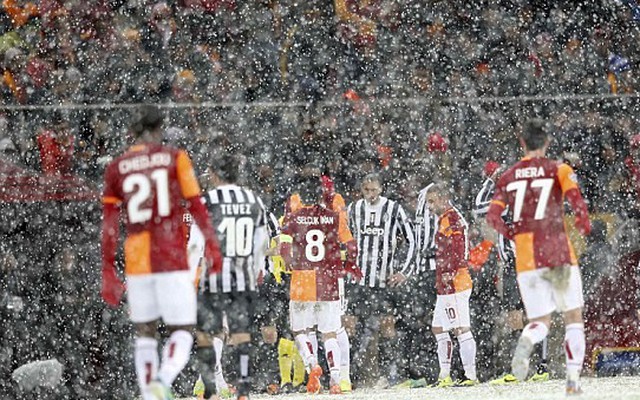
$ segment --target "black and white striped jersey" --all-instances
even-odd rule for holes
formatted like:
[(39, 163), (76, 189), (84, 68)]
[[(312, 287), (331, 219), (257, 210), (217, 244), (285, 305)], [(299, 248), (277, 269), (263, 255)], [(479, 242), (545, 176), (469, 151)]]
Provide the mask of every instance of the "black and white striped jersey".
[[(473, 213), (476, 218), (485, 218), (488, 212), (495, 189), (495, 183), (491, 178), (487, 178), (483, 183), (481, 190), (478, 193), (475, 200), (475, 207)], [(506, 238), (502, 235), (498, 235), (498, 239), (497, 246), (501, 260), (506, 263), (513, 263), (515, 260), (515, 256), (514, 243)], [(507, 206), (504, 210), (502, 214), (503, 219), (508, 220), (508, 214), (509, 210)]]
[[(275, 238), (279, 236), (281, 232), (280, 222), (276, 216), (271, 212), (267, 212), (267, 231), (270, 242)], [(267, 271), (273, 273), (274, 270), (272, 257), (266, 256), (265, 264)]]
[(250, 190), (234, 185), (223, 185), (207, 192), (203, 197), (203, 201), (207, 207), (218, 237), (223, 258), (222, 271), (218, 274), (213, 274), (208, 277), (202, 276), (200, 283), (200, 289), (220, 293), (255, 291), (257, 287), (257, 277), (265, 268), (266, 251), (268, 247), (267, 216), (262, 200)]
[(435, 259), (435, 249), (436, 251), (435, 239), (438, 228), (438, 216), (429, 209), (426, 198), (429, 190), (433, 187), (434, 183), (431, 183), (424, 188), (419, 192), (417, 205), (415, 214), (414, 227), (416, 246), (416, 272), (421, 273), (428, 271), (435, 271), (436, 266)]
[[(413, 274), (415, 247), (412, 225), (403, 208), (399, 203), (381, 196), (375, 206), (362, 199), (350, 204), (348, 208), (349, 227), (356, 241), (358, 249), (357, 265), (361, 268), (364, 278), (358, 283), (362, 286), (377, 287), (386, 287), (386, 281), (389, 276), (400, 271), (406, 276)], [(399, 235), (407, 242), (406, 258), (401, 263), (397, 260), (398, 240)]]

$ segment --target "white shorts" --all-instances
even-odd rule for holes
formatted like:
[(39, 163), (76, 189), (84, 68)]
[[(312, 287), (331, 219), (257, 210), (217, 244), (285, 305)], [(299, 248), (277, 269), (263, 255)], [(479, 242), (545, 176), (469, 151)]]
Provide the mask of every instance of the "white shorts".
[(445, 332), (455, 328), (470, 327), (470, 315), (469, 302), (472, 290), (469, 289), (464, 291), (447, 295), (437, 295), (436, 303), (433, 317), (432, 326), (438, 327), (442, 327)]
[(322, 301), (310, 302), (290, 301), (290, 327), (293, 332), (297, 332), (312, 328), (317, 325), (318, 332), (325, 333), (336, 332), (341, 326), (341, 309), (340, 300), (334, 301)]
[(196, 292), (190, 271), (177, 271), (171, 272), (127, 276), (127, 295), (131, 320), (135, 323), (144, 323), (153, 321), (161, 318), (166, 325), (194, 325), (197, 320), (197, 305)]
[(522, 299), (528, 319), (538, 318), (552, 313), (556, 311), (562, 312), (583, 307), (584, 304), (582, 282), (579, 268), (575, 266), (570, 267), (544, 268), (518, 273), (517, 278)]

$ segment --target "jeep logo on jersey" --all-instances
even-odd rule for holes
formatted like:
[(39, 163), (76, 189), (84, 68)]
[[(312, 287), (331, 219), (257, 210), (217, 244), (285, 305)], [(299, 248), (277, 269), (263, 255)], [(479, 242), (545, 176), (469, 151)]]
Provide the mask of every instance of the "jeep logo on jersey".
[(364, 235), (379, 236), (383, 235), (384, 234), (384, 230), (383, 228), (375, 227), (367, 227), (365, 228), (360, 230), (360, 233)]

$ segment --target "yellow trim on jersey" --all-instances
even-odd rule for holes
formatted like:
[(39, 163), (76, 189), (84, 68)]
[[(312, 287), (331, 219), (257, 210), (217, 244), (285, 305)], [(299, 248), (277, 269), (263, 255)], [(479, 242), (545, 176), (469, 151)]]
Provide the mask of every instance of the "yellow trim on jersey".
[(122, 200), (114, 196), (104, 196), (102, 199), (103, 204), (113, 204), (118, 205), (123, 202), (122, 201)]
[(506, 208), (506, 203), (503, 202), (499, 200), (491, 200), (491, 204), (495, 204), (502, 207), (502, 208)]

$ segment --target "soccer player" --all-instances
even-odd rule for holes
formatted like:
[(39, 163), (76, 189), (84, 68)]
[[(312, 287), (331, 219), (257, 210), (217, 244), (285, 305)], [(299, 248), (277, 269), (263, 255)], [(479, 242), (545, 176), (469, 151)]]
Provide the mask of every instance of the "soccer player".
[[(503, 265), (502, 272), (502, 285), (503, 289), (502, 302), (507, 311), (507, 323), (510, 329), (509, 347), (513, 350), (524, 326), (524, 308), (517, 285), (515, 266), (515, 260), (514, 243), (500, 234), (496, 235), (494, 231), (487, 231), (485, 217), (488, 211), (495, 189), (495, 181), (500, 170), (500, 165), (493, 161), (488, 161), (483, 172), (485, 179), (481, 189), (476, 196), (474, 214), (481, 228), (481, 232), (486, 233), (485, 243), (488, 243), (487, 253), (495, 243), (499, 257)], [(539, 350), (539, 361), (534, 374), (529, 381), (545, 381), (549, 379), (547, 363), (547, 338), (535, 347)], [(491, 382), (491, 384), (504, 384), (519, 382), (512, 373), (507, 373)], [(502, 215), (503, 219), (508, 218), (508, 208), (505, 208)]]
[[(308, 392), (316, 393), (321, 390), (319, 378), (322, 374), (308, 334), (315, 326), (322, 335), (327, 360), (330, 371), (330, 393), (335, 394), (341, 393), (341, 351), (337, 338), (338, 331), (341, 327), (341, 308), (338, 281), (347, 271), (359, 277), (359, 270), (355, 267), (356, 245), (348, 228), (345, 214), (335, 210), (330, 205), (333, 199), (325, 195), (319, 175), (311, 174), (301, 177), (296, 195), (300, 205), (289, 205), (283, 221), (281, 240), (281, 252), (286, 264), (292, 271), (290, 289), (290, 323), (297, 347), (310, 372), (307, 385)], [(347, 256), (344, 268), (341, 258), (341, 244), (347, 249)]]
[[(521, 381), (528, 375), (529, 359), (534, 345), (547, 337), (551, 322), (551, 316), (554, 311), (562, 312), (565, 323), (565, 345), (567, 377), (566, 393), (570, 395), (582, 393), (579, 380), (585, 352), (584, 324), (582, 314), (583, 298), (581, 277), (575, 253), (567, 235), (564, 223), (564, 200), (568, 198), (576, 217), (576, 227), (584, 235), (588, 235), (591, 228), (587, 208), (580, 192), (575, 174), (570, 166), (545, 157), (551, 139), (540, 119), (533, 119), (526, 122), (518, 138), (524, 150), (525, 157), (503, 173), (497, 183), (495, 192), (487, 217), (487, 222), (508, 239), (514, 241), (515, 245), (517, 278), (522, 299), (529, 322), (525, 327), (519, 340), (512, 361), (512, 373)], [(505, 208), (509, 209), (510, 225), (501, 216)]]
[[(207, 340), (210, 333), (218, 337), (223, 331), (223, 313), (226, 315), (229, 327), (230, 341), (236, 348), (238, 373), (237, 399), (248, 399), (250, 392), (250, 360), (252, 351), (251, 334), (257, 299), (257, 277), (265, 272), (265, 260), (268, 243), (268, 235), (266, 227), (266, 212), (262, 200), (250, 190), (237, 185), (240, 169), (238, 156), (225, 154), (216, 157), (209, 169), (209, 184), (212, 189), (207, 192), (203, 199), (208, 209), (220, 239), (223, 258), (222, 271), (218, 274), (202, 276), (198, 300), (198, 359), (204, 368), (214, 363), (217, 351), (212, 340)], [(209, 371), (201, 375), (205, 386), (205, 397), (213, 396), (215, 387)]]
[[(437, 342), (437, 351), (440, 370), (436, 386), (443, 387), (456, 385), (461, 386), (471, 386), (478, 383), (476, 373), (476, 343), (470, 328), (470, 315), (469, 302), (472, 290), (472, 281), (467, 267), (468, 251), (468, 226), (464, 218), (458, 209), (452, 205), (452, 193), (450, 188), (443, 183), (436, 183), (427, 193), (427, 201), (429, 208), (439, 215), (437, 231), (435, 235), (436, 253), (436, 286), (437, 296), (432, 325), (432, 330)], [(449, 331), (453, 333), (458, 340), (465, 377), (455, 384), (450, 377), (452, 347), (452, 343)]]
[[(363, 178), (360, 188), (363, 198), (349, 205), (348, 212), (350, 229), (355, 235), (358, 253), (357, 265), (360, 269), (363, 277), (347, 288), (347, 295), (350, 305), (350, 315), (345, 317), (345, 325), (352, 327), (360, 325), (358, 338), (360, 342), (356, 354), (359, 366), (366, 363), (366, 352), (372, 339), (380, 333), (378, 358), (381, 374), (377, 386), (385, 387), (398, 378), (395, 364), (397, 336), (395, 330), (395, 321), (393, 310), (397, 302), (392, 289), (402, 285), (411, 274), (414, 264), (415, 243), (412, 226), (402, 206), (397, 202), (382, 196), (382, 178), (376, 174), (369, 174)], [(402, 237), (408, 246), (404, 260), (398, 260), (397, 254), (398, 246), (398, 237)], [(395, 271), (397, 261), (401, 264), (400, 271)]]
[[(125, 270), (130, 317), (135, 326), (136, 334), (134, 355), (135, 367), (143, 400), (172, 398), (170, 386), (188, 361), (193, 341), (191, 329), (196, 322), (196, 293), (187, 261), (186, 234), (183, 223), (184, 205), (201, 229), (206, 239), (205, 255), (215, 273), (221, 268), (220, 253), (215, 233), (209, 221), (208, 212), (201, 202), (200, 191), (189, 156), (182, 150), (161, 144), (163, 116), (156, 107), (144, 106), (131, 130), (137, 142), (107, 166), (104, 181), (102, 241), (102, 296), (109, 305), (117, 307), (125, 290), (124, 283), (118, 278), (115, 263), (119, 233), (120, 213), (124, 211), (126, 235), (124, 246)], [(157, 325), (161, 318), (171, 333), (162, 353), (162, 363), (158, 359), (156, 335)]]

